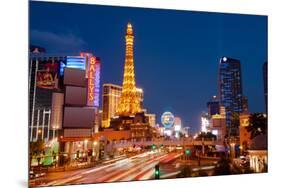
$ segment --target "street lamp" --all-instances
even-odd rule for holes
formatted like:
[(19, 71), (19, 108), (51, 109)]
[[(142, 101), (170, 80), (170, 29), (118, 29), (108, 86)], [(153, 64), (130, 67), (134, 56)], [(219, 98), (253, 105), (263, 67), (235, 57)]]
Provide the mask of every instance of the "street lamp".
[(95, 147), (97, 145), (97, 141), (94, 141), (93, 144)]
[(86, 153), (88, 148), (87, 146), (88, 140), (86, 138), (84, 141), (84, 153)]
[(235, 144), (236, 143), (232, 142), (230, 144), (231, 148), (230, 146), (230, 153), (231, 159), (235, 158)]

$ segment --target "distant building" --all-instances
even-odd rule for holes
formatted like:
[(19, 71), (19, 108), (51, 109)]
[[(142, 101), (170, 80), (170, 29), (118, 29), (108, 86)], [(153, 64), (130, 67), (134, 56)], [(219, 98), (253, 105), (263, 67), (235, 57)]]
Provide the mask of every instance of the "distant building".
[(189, 131), (190, 127), (182, 127), (182, 131), (181, 132), (186, 136), (184, 137), (189, 137)]
[(116, 131), (120, 131), (129, 130), (131, 134), (131, 136), (130, 138), (136, 141), (140, 141), (151, 140), (157, 133), (157, 129), (153, 127), (150, 126), (148, 117), (146, 116), (144, 112), (139, 112), (141, 113), (136, 113), (136, 115), (132, 116), (120, 116), (114, 117), (112, 118), (110, 123), (112, 128)]
[(210, 127), (207, 129), (213, 134), (217, 136), (217, 140), (220, 141), (224, 141), (226, 134), (226, 120), (224, 116), (219, 114), (215, 114), (217, 115), (212, 115), (210, 121)]
[(220, 60), (219, 69), (219, 96), (220, 104), (224, 106), (225, 107), (226, 119), (226, 124), (228, 129), (228, 133), (232, 136), (238, 136), (239, 134), (239, 126), (236, 126), (232, 125), (232, 120), (234, 113), (239, 113), (243, 112), (243, 99), (242, 82), (242, 78), (241, 65), (239, 60), (234, 59), (226, 57), (222, 57)]
[(122, 88), (121, 86), (112, 84), (104, 84), (103, 86), (102, 105), (102, 127), (104, 128), (108, 128), (110, 125), (110, 119), (114, 117), (116, 115), (117, 107), (119, 103), (120, 95), (121, 97)]
[(179, 125), (181, 127), (182, 126), (182, 122), (180, 117), (174, 117), (174, 126)]
[(137, 99), (140, 103), (140, 108), (143, 109), (143, 105), (144, 97), (143, 89), (139, 88), (136, 88), (136, 91)]
[(178, 138), (180, 137), (180, 133), (182, 130), (182, 122), (180, 117), (175, 117), (174, 120), (174, 124), (173, 128), (174, 126), (175, 137)]
[(137, 113), (134, 118), (133, 122), (130, 126), (131, 136), (132, 139), (136, 141), (142, 141), (151, 140), (155, 135), (156, 137), (156, 131), (155, 133), (153, 132), (154, 128), (155, 127), (151, 127), (149, 123), (149, 119), (143, 112), (141, 113)]
[(209, 117), (208, 113), (202, 113), (201, 118), (201, 132), (207, 132), (207, 131), (209, 128), (210, 124)]
[(60, 63), (66, 61), (65, 57), (46, 54), (44, 53), (35, 53), (31, 52), (29, 55), (29, 71), (28, 75), (29, 103), (28, 109), (29, 125), (29, 140), (32, 142), (36, 141), (40, 139), (48, 141), (54, 137), (56, 133), (52, 131), (50, 119), (52, 103), (52, 93), (61, 90), (60, 83), (60, 77), (59, 73)]
[[(117, 115), (116, 112), (117, 112), (117, 108), (119, 103), (122, 91), (122, 87), (118, 85), (108, 83), (103, 85), (102, 104), (103, 113), (102, 116), (102, 127), (104, 128), (108, 128), (110, 125), (110, 119)], [(140, 88), (136, 88), (137, 96), (137, 97), (140, 102), (141, 108), (143, 108), (143, 90)]]
[(220, 114), (220, 105), (219, 101), (216, 96), (213, 96), (212, 100), (207, 103), (208, 110), (208, 114), (211, 116), (216, 114)]
[(149, 114), (145, 113), (145, 115), (148, 119), (149, 124), (151, 127), (155, 127), (156, 125), (156, 114)]

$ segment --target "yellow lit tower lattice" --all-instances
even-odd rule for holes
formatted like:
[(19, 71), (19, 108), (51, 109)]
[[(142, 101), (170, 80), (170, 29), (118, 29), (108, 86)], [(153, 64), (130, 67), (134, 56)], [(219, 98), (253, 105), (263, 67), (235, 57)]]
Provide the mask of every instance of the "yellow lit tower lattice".
[(134, 65), (133, 50), (134, 38), (132, 25), (129, 22), (127, 25), (126, 35), (125, 40), (126, 38), (126, 49), (125, 60), (124, 71), (123, 80), (122, 91), (120, 100), (119, 104), (117, 108), (117, 114), (120, 115), (135, 115), (136, 113), (141, 111), (140, 105), (140, 101), (139, 101), (137, 96), (135, 78)]

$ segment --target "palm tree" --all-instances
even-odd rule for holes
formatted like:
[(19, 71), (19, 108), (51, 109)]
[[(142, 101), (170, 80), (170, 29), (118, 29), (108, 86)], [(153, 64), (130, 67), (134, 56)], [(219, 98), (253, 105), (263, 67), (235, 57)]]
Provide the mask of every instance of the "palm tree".
[(265, 115), (261, 113), (254, 113), (250, 115), (249, 120), (249, 126), (246, 127), (247, 131), (251, 134), (251, 139), (252, 139), (259, 135), (263, 135), (267, 134), (267, 119), (266, 115)]

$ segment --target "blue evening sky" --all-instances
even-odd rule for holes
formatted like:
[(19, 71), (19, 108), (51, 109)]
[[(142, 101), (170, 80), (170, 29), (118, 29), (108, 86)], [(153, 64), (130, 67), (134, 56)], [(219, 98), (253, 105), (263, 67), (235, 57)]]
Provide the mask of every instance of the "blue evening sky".
[(262, 65), (267, 59), (267, 16), (262, 16), (184, 11), (104, 6), (55, 3), (30, 2), (30, 43), (46, 48), (47, 52), (58, 53), (70, 53), (84, 51), (92, 52), (101, 59), (102, 66), (101, 79), (102, 83), (112, 83), (121, 85), (125, 53), (125, 31), (128, 20), (132, 23), (135, 35), (135, 46), (134, 51), (136, 80), (137, 86), (144, 89), (144, 107), (151, 113), (156, 113), (158, 123), (160, 123), (160, 116), (164, 111), (169, 110), (176, 116), (182, 117), (183, 126), (190, 126), (193, 133), (200, 129), (200, 115), (203, 111), (207, 111), (206, 103), (210, 100), (213, 95), (217, 95), (218, 83), (218, 65), (220, 57), (225, 56), (240, 59), (242, 68), (243, 94), (248, 97), (250, 112), (264, 112)]

